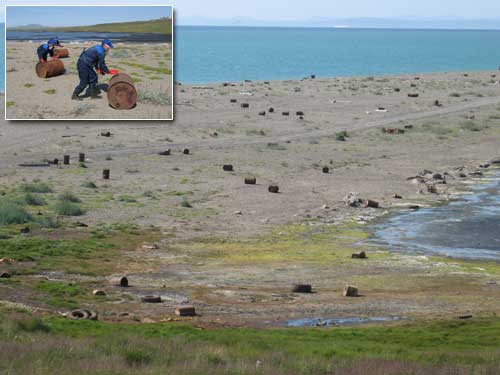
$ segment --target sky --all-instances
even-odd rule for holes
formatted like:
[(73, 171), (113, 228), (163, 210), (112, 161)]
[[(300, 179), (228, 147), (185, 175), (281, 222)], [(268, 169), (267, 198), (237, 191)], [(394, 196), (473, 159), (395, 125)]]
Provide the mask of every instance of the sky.
[(100, 7), (94, 6), (28, 6), (7, 6), (7, 27), (21, 26), (29, 24), (40, 24), (46, 26), (76, 26), (104, 23), (138, 21), (156, 19), (162, 16), (171, 16), (171, 8), (155, 6), (153, 7), (136, 7), (130, 6), (116, 7), (104, 6)]
[[(300, 22), (322, 18), (340, 19), (370, 17), (374, 18), (405, 19), (493, 19), (500, 20), (500, 0), (494, 0), (378, 0), (250, 0), (151, 0), (143, 2), (139, 0), (105, 0), (106, 5), (144, 4), (159, 5), (174, 5), (176, 20), (178, 24), (197, 24), (207, 20), (213, 23), (235, 19), (250, 20), (258, 20), (268, 24), (284, 22)], [(81, 5), (101, 4), (103, 0), (44, 0), (44, 4), (68, 5), (72, 4)], [(38, 4), (31, 0), (0, 0), (8, 4)]]

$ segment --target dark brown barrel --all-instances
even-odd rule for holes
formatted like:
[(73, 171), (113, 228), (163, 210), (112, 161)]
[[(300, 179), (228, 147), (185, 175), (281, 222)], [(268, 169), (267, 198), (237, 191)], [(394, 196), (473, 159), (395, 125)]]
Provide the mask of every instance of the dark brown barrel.
[(36, 66), (36, 74), (41, 78), (48, 78), (58, 76), (64, 74), (65, 69), (63, 61), (58, 60), (53, 60), (41, 63), (39, 62)]
[(108, 169), (103, 169), (102, 173), (103, 179), (108, 180), (110, 179), (110, 170)]
[(108, 91), (107, 95), (110, 106), (115, 109), (129, 109), (133, 108), (136, 104), (137, 98), (137, 92), (135, 88), (134, 84), (130, 76), (124, 73), (120, 73), (113, 76), (109, 82)]
[(57, 56), (59, 58), (65, 58), (69, 57), (69, 50), (66, 48), (57, 48), (56, 50), (55, 48), (54, 55)]

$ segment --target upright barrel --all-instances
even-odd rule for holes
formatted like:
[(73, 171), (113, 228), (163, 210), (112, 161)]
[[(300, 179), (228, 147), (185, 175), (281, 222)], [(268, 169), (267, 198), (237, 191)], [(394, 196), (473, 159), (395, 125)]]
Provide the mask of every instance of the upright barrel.
[(108, 91), (107, 95), (109, 104), (112, 108), (121, 110), (125, 110), (133, 108), (136, 104), (137, 98), (137, 92), (135, 88), (134, 84), (130, 76), (126, 74), (122, 73), (118, 73), (111, 78), (109, 82)]
[(57, 48), (56, 50), (55, 48), (54, 55), (57, 56), (59, 58), (65, 58), (69, 57), (69, 50), (66, 48)]
[(63, 61), (57, 60), (52, 60), (45, 62), (39, 62), (36, 66), (36, 74), (41, 78), (49, 78), (57, 76), (64, 74), (65, 69)]

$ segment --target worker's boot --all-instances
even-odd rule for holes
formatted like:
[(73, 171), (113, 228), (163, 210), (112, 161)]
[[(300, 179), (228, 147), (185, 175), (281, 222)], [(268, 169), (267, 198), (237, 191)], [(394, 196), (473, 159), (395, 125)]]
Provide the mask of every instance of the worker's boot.
[(102, 98), (99, 96), (100, 92), (100, 91), (98, 87), (91, 87), (90, 90), (90, 97), (93, 99)]
[(82, 101), (83, 99), (75, 92), (74, 91), (71, 97), (72, 100), (77, 100)]

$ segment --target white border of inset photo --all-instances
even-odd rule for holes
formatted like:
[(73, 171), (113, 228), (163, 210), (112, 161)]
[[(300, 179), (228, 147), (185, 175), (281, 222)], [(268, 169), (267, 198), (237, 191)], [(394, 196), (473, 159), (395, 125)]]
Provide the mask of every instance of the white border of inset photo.
[[(72, 4), (57, 5), (53, 4), (44, 5), (37, 4), (9, 5), (9, 4), (2, 6), (5, 15), (4, 28), (4, 73), (5, 83), (4, 102), (5, 120), (8, 121), (174, 121), (174, 87), (175, 83), (174, 50), (175, 30), (174, 7), (170, 4), (102, 4), (99, 5), (91, 3), (78, 5)], [(11, 7), (91, 7), (171, 7), (171, 13), (172, 30), (171, 39), (171, 86), (171, 118), (146, 118), (142, 119), (138, 118), (55, 118), (50, 119), (40, 118), (8, 118), (7, 115), (8, 90), (7, 83), (7, 37), (8, 13), (7, 8)]]

